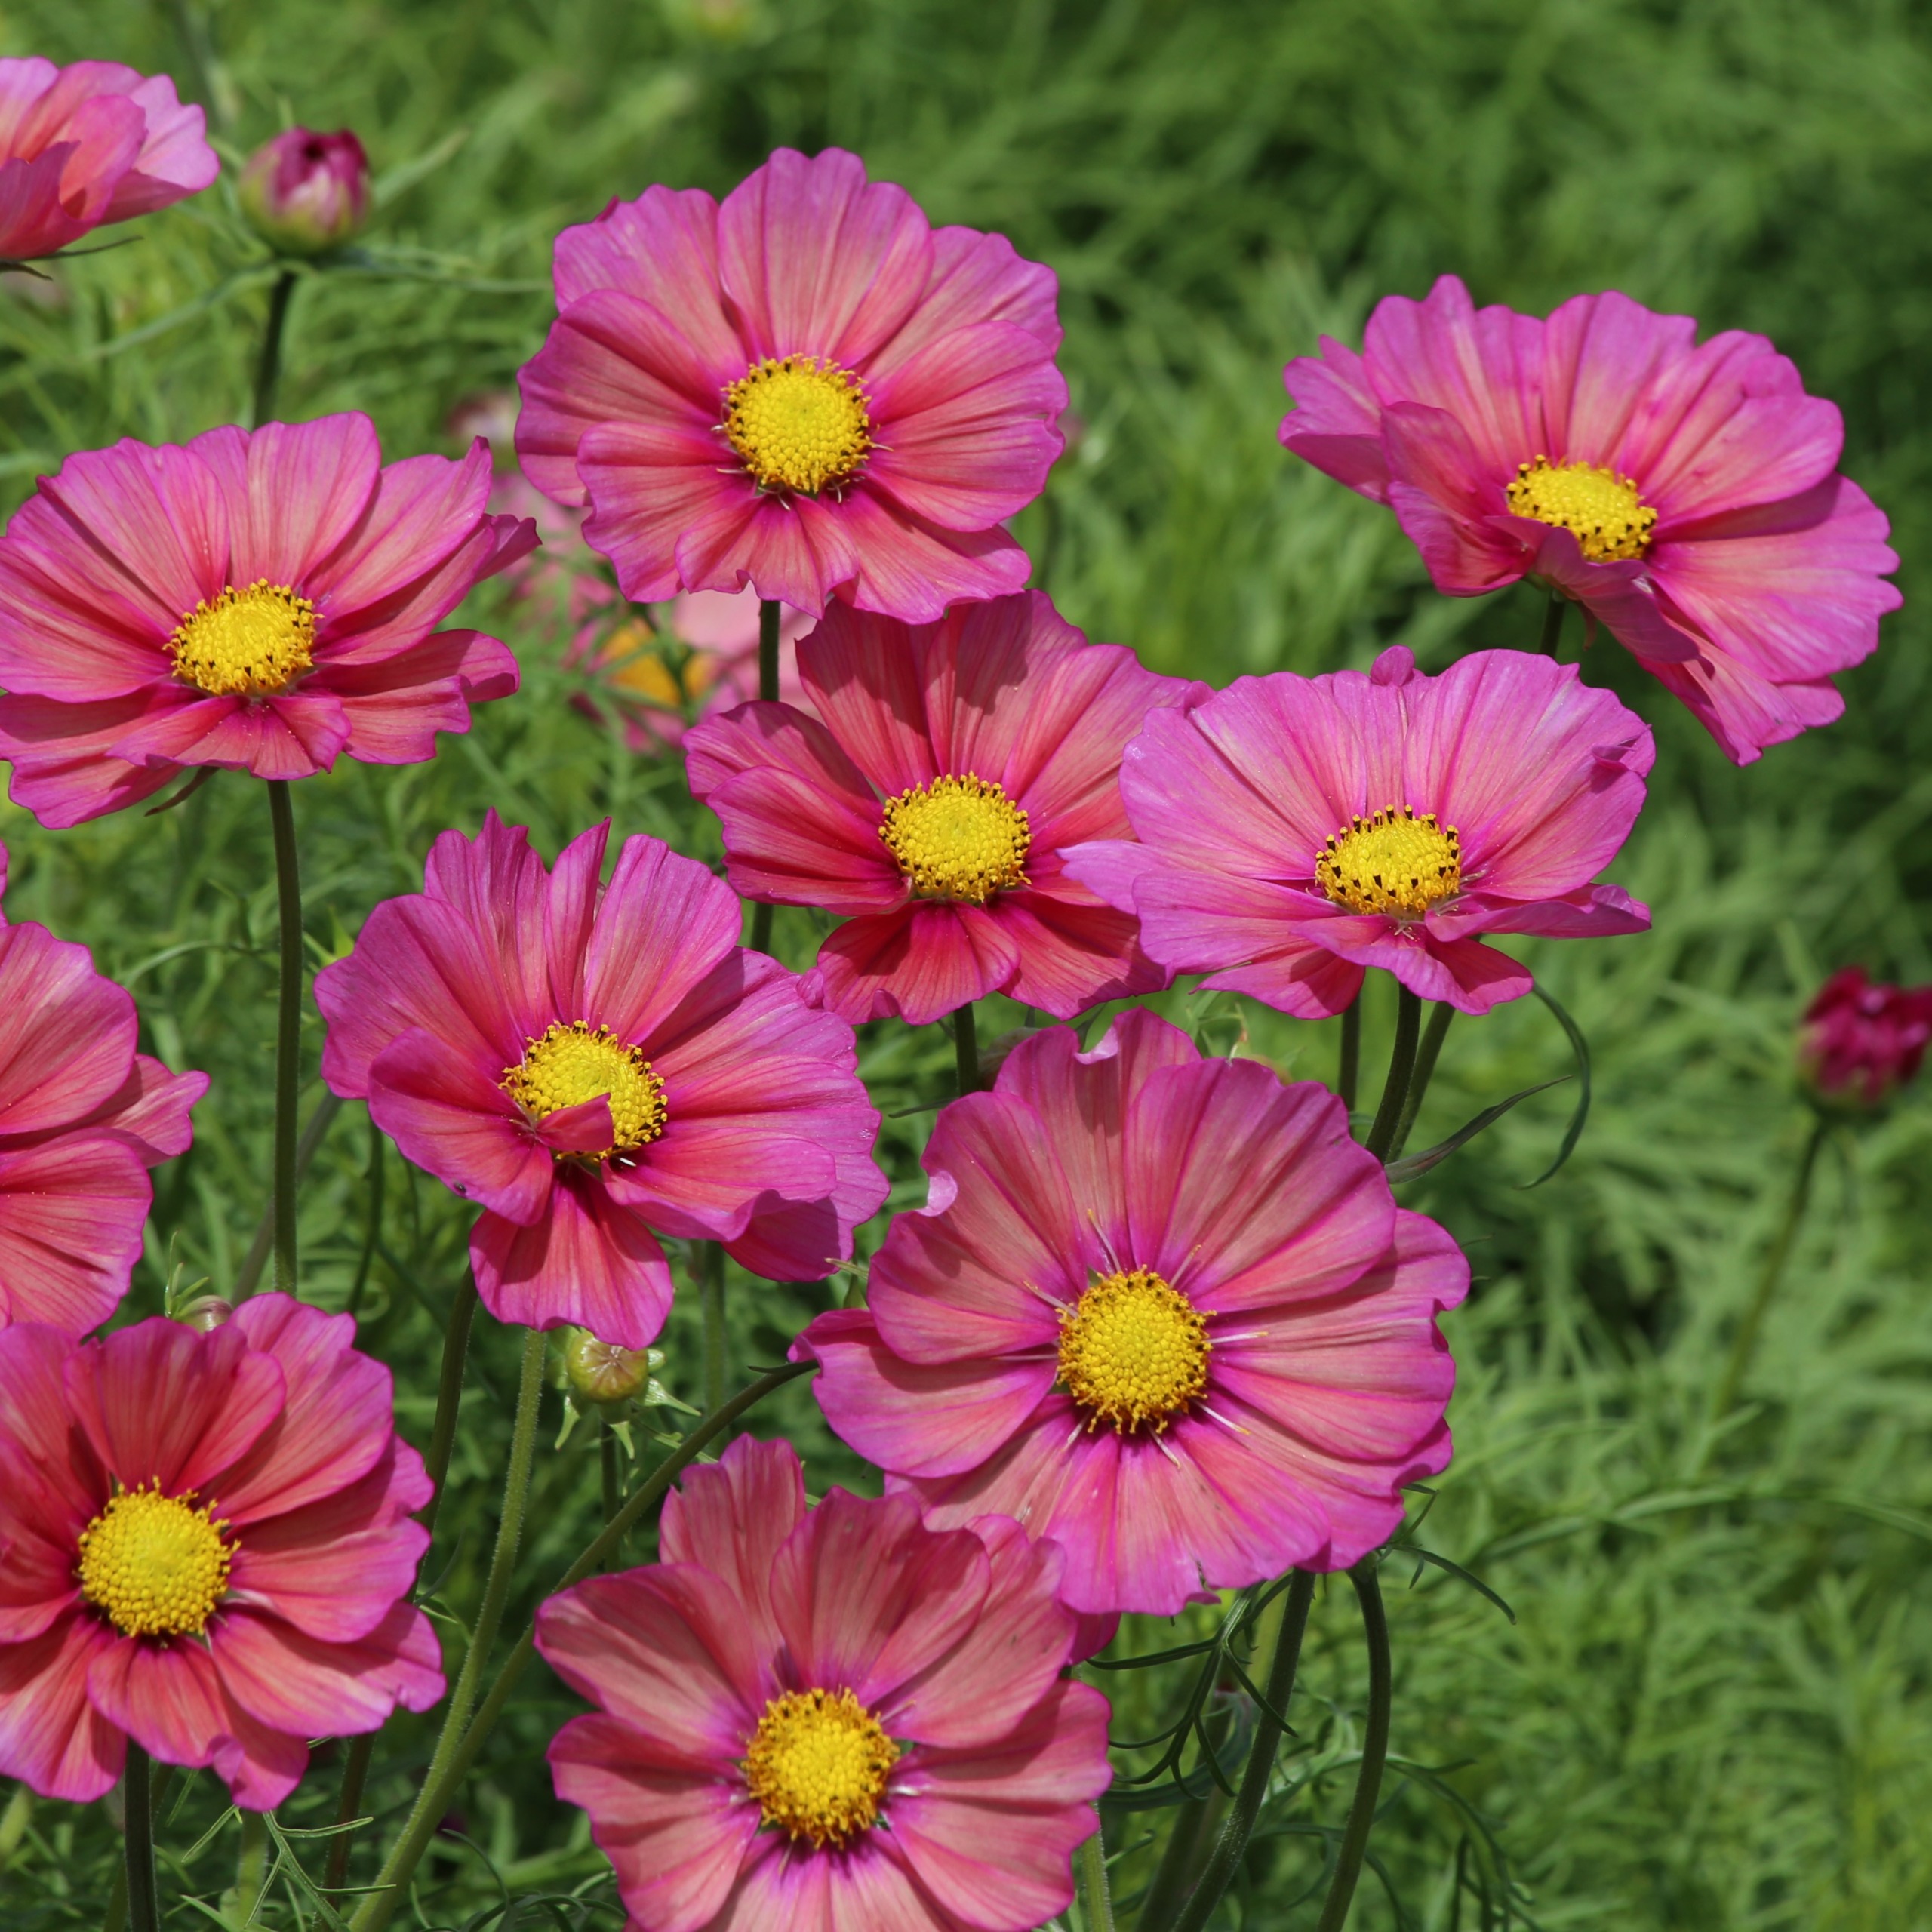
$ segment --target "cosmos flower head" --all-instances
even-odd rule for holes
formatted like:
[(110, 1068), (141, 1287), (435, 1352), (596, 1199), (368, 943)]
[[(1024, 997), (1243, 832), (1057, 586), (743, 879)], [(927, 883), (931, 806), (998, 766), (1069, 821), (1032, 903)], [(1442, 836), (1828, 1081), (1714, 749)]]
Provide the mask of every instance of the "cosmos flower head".
[(0, 1770), (46, 1796), (84, 1802), (102, 1796), (121, 1776), (129, 1738), (162, 1763), (213, 1768), (243, 1809), (271, 1810), (292, 1792), (308, 1765), (307, 1739), (374, 1731), (397, 1706), (423, 1711), (443, 1694), (438, 1645), (426, 1618), (408, 1601), (428, 1534), (409, 1518), (432, 1494), (420, 1457), (394, 1433), (390, 1371), (352, 1348), (354, 1323), (276, 1294), (262, 1294), (208, 1334), (158, 1318), (88, 1342), (32, 1323), (0, 1331), (0, 1539), (8, 1553), (0, 1607)]
[(1341, 1102), (1315, 1083), (1287, 1084), (1260, 1062), (1204, 1058), (1185, 1034), (1143, 1010), (1128, 1011), (1089, 1053), (1068, 1028), (1052, 1028), (1012, 1052), (992, 1089), (943, 1109), (923, 1158), (931, 1182), (927, 1208), (897, 1217), (869, 1269), (866, 1308), (820, 1315), (793, 1349), (821, 1364), (814, 1391), (835, 1432), (918, 1500), (932, 1528), (958, 1528), (987, 1512), (1011, 1516), (1065, 1551), (1063, 1598), (1081, 1612), (1163, 1614), (1298, 1568), (1342, 1569), (1386, 1540), (1403, 1519), (1402, 1487), (1446, 1467), (1451, 1445), (1444, 1417), (1454, 1367), (1435, 1318), (1463, 1299), (1468, 1266), (1439, 1226), (1395, 1207), (1379, 1161), (1350, 1138)]
[(1109, 1785), (1106, 1699), (1061, 1673), (1078, 1655), (1078, 1620), (1056, 1600), (1060, 1553), (997, 1516), (943, 1530), (924, 1524), (911, 1496), (865, 1500), (835, 1488), (808, 1511), (798, 1460), (789, 1445), (738, 1438), (713, 1468), (689, 1469), (662, 1513), (660, 1563), (576, 1585), (539, 1611), (537, 1647), (563, 1680), (597, 1708), (564, 1726), (549, 1750), (558, 1796), (586, 1810), (633, 1924), (663, 1932), (767, 1926), (802, 1932), (889, 1925), (900, 1932), (1031, 1932), (1071, 1903), (1070, 1854), (1097, 1828), (1091, 1801)]
[(303, 257), (324, 254), (352, 239), (368, 221), (371, 196), (370, 165), (359, 138), (349, 129), (325, 133), (299, 126), (286, 129), (254, 152), (244, 168), (237, 192), (243, 211), (255, 228), (281, 252)]
[(1650, 915), (1618, 886), (1590, 883), (1618, 852), (1641, 806), (1654, 750), (1649, 730), (1609, 693), (1583, 685), (1575, 669), (1524, 651), (1473, 653), (1435, 678), (1419, 674), (1406, 648), (1394, 647), (1362, 672), (1242, 678), (1190, 711), (1155, 711), (1124, 758), (1121, 790), (1137, 843), (1100, 841), (1067, 849), (1066, 870), (1114, 906), (1137, 915), (1144, 950), (1171, 972), (1209, 972), (1206, 986), (1245, 993), (1305, 1018), (1340, 1013), (1355, 999), (1367, 968), (1386, 969), (1417, 995), (1477, 1014), (1531, 990), (1529, 970), (1487, 942), (1491, 935), (1601, 936), (1644, 931)]
[(546, 868), (521, 828), (505, 827), (492, 811), (476, 838), (445, 832), (432, 848), (423, 894), (385, 901), (371, 914), (351, 954), (318, 975), (315, 998), (329, 1027), (321, 1070), (333, 1091), (361, 1100), (408, 1158), (484, 1209), (472, 1234), (471, 1259), (482, 1300), (500, 1319), (542, 1328), (577, 1324), (611, 1345), (641, 1349), (659, 1334), (672, 1297), (670, 1270), (657, 1237), (718, 1241), (749, 1271), (774, 1279), (821, 1279), (851, 1256), (852, 1232), (882, 1203), (888, 1183), (871, 1156), (879, 1119), (857, 1075), (854, 1035), (844, 1021), (807, 1004), (795, 977), (772, 959), (740, 947), (738, 901), (704, 866), (646, 837), (624, 841), (608, 886), (601, 883), (608, 822), (580, 835)]
[(133, 442), (71, 457), (13, 516), (0, 543), (0, 756), (12, 761), (10, 795), (49, 826), (66, 827), (142, 800), (189, 768), (220, 766), (289, 780), (328, 770), (342, 755), (375, 764), (412, 764), (433, 756), (437, 732), (467, 730), (471, 703), (507, 695), (518, 687), (517, 663), (503, 643), (472, 629), (437, 629), (478, 582), (528, 551), (536, 539), (528, 521), (488, 515), (489, 457), (480, 441), (460, 462), (424, 454), (384, 466), (370, 419), (352, 413), (250, 432), (217, 428), (180, 447)]
[(623, 592), (635, 602), (662, 602), (681, 591), (753, 589), (817, 617), (835, 598), (913, 623), (934, 621), (952, 602), (1017, 591), (1029, 574), (1026, 554), (1001, 526), (1038, 494), (1063, 441), (1055, 426), (1068, 397), (1053, 359), (1060, 338), (1052, 272), (1019, 258), (1004, 238), (959, 227), (935, 229), (903, 189), (869, 180), (857, 157), (830, 149), (814, 158), (781, 149), (720, 204), (706, 193), (657, 187), (558, 237), (554, 264), (558, 318), (543, 349), (523, 371), (517, 449), (530, 480), (561, 503), (589, 506), (585, 538), (614, 563)]
[(1801, 1075), (1810, 1091), (1826, 1106), (1866, 1112), (1881, 1106), (1902, 1087), (1916, 1078), (1932, 1035), (1932, 986), (1909, 988), (1872, 981), (1861, 966), (1843, 967), (1828, 979), (1805, 1011), (1800, 1035), (1799, 1059)]
[(1498, 306), (1476, 310), (1460, 279), (1444, 275), (1422, 303), (1392, 295), (1377, 306), (1360, 355), (1325, 337), (1319, 355), (1291, 362), (1284, 378), (1296, 406), (1280, 426), (1284, 447), (1395, 513), (1444, 593), (1478, 595), (1527, 577), (1581, 605), (1688, 707), (1735, 763), (1842, 714), (1843, 700), (1831, 680), (1875, 649), (1879, 617), (1900, 604), (1886, 516), (1838, 469), (1844, 428), (1836, 406), (1805, 393), (1796, 368), (1762, 337), (1726, 331), (1699, 344), (1693, 318), (1654, 314), (1618, 292), (1576, 297), (1541, 320)]
[(1103, 1001), (1158, 989), (1167, 979), (1137, 943), (1134, 921), (1067, 874), (1060, 849), (1080, 841), (1129, 836), (1118, 786), (1121, 750), (1152, 709), (1193, 703), (1205, 688), (1146, 672), (1124, 647), (1088, 644), (1038, 591), (956, 608), (937, 624), (918, 626), (838, 608), (798, 648), (799, 678), (814, 715), (784, 705), (749, 705), (694, 728), (687, 742), (691, 789), (720, 817), (731, 884), (746, 896), (847, 915), (817, 955), (817, 996), (854, 1023), (889, 1014), (921, 1024), (994, 990), (1064, 1018)]

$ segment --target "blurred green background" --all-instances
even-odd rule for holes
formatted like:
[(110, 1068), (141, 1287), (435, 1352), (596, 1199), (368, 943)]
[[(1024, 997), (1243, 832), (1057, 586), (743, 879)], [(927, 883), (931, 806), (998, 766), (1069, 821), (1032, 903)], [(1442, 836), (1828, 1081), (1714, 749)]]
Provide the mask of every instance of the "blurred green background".
[[(1887, 0), (31, 0), (0, 8), (0, 50), (165, 69), (207, 103), (231, 161), (294, 120), (367, 143), (378, 174), (366, 256), (298, 291), (280, 412), (362, 408), (392, 455), (457, 447), (452, 414), (505, 388), (543, 338), (555, 230), (655, 181), (725, 191), (774, 146), (838, 143), (904, 184), (937, 220), (1004, 229), (1060, 283), (1078, 433), (1021, 532), (1036, 580), (1088, 633), (1212, 680), (1365, 663), (1386, 643), (1413, 644), (1426, 667), (1480, 644), (1529, 646), (1540, 617), (1528, 592), (1453, 605), (1430, 588), (1386, 513), (1286, 459), (1279, 366), (1326, 331), (1355, 340), (1368, 307), (1454, 270), (1480, 300), (1540, 311), (1576, 291), (1617, 287), (1656, 306), (1772, 335), (1847, 424), (1846, 466), (1893, 518), (1906, 607), (1845, 684), (1848, 715), (1741, 773), (1606, 641), (1585, 675), (1614, 686), (1657, 725), (1652, 801), (1615, 875), (1654, 907), (1651, 936), (1527, 951), (1589, 1035), (1595, 1106), (1575, 1158), (1531, 1191), (1560, 1137), (1574, 1088), (1540, 1096), (1407, 1192), (1469, 1244), (1478, 1285), (1446, 1328), (1460, 1364), (1457, 1454), (1417, 1540), (1486, 1581), (1514, 1623), (1452, 1574), (1392, 1564), (1396, 1745), (1386, 1808), (1352, 1922), (1361, 1932), (1531, 1924), (1682, 1932), (1900, 1932), (1932, 1924), (1932, 1208), (1924, 1180), (1932, 1112), (1914, 1098), (1874, 1125), (1837, 1134), (1747, 1386), (1721, 1430), (1711, 1396), (1807, 1130), (1794, 1092), (1790, 1032), (1814, 985), (1837, 963), (1929, 979), (1927, 826), (1932, 815), (1926, 636), (1918, 581), (1932, 541), (1932, 15)], [(170, 1261), (233, 1287), (266, 1194), (274, 925), (260, 788), (232, 776), (162, 818), (125, 816), (62, 835), (0, 808), (12, 852), (8, 916), (36, 918), (94, 948), (134, 989), (146, 1046), (214, 1076), (192, 1154), (165, 1171), (131, 1315), (155, 1312)], [(66, 452), (132, 435), (149, 441), (239, 419), (266, 300), (259, 251), (233, 214), (232, 172), (125, 248), (0, 282), (0, 489), (17, 502)], [(431, 767), (347, 766), (299, 793), (309, 931), (318, 961), (346, 950), (368, 906), (413, 888), (430, 838), (486, 806), (552, 851), (605, 813), (715, 859), (675, 761), (641, 761), (571, 701), (561, 592), (512, 606), (481, 596), (478, 617), (511, 638), (526, 666), (520, 697), (482, 712)], [(392, 1152), (372, 1221), (369, 1141), (358, 1109), (344, 1109), (318, 1151), (303, 1203), (309, 1292), (340, 1306), (361, 1280), (365, 1343), (397, 1366), (404, 1427), (427, 1437), (439, 1327), (461, 1274), (465, 1223), (433, 1182), (408, 1177)], [(540, 1750), (570, 1701), (534, 1672), (420, 1878), (414, 1923), (513, 1931), (617, 1922), (582, 1821), (556, 1807)], [(1346, 1590), (1318, 1602), (1292, 1749), (1223, 1925), (1310, 1924), (1323, 1840), (1345, 1807), (1361, 1714), (1359, 1644)], [(436, 1610), (456, 1642), (494, 1521), (515, 1340), (479, 1321), (466, 1427), (434, 1554)], [(29, 1804), (0, 1813), (7, 1922), (100, 1924), (117, 1844), (111, 1809)], [(1453, 1031), (1416, 1144), (1568, 1066), (1559, 1029), (1528, 1001)], [(169, 1924), (228, 1915), (237, 1834), (207, 1775), (171, 1795), (163, 1836)], [(597, 1505), (594, 1432), (546, 1454), (520, 1609), (583, 1541)], [(1177, 995), (1171, 1006), (1221, 1048), (1263, 1054), (1296, 1077), (1333, 1077), (1334, 1030)], [(949, 1049), (892, 1026), (867, 1029), (867, 1072), (888, 1109), (916, 1109), (947, 1091)], [(733, 1283), (734, 1346), (743, 1364), (777, 1359), (799, 1322), (838, 1293)], [(407, 1798), (429, 1734), (419, 1721), (386, 1734), (371, 1801), (386, 1820)], [(802, 1396), (760, 1418), (813, 1453), (815, 1481), (855, 1479)], [(1149, 1812), (1110, 1823), (1117, 1888), (1129, 1901), (1151, 1869)], [(1115, 1676), (1124, 1727), (1156, 1729), (1174, 1694)], [(697, 1400), (695, 1324), (681, 1306), (666, 1343), (678, 1392)], [(888, 1123), (904, 1203), (930, 1112)], [(315, 1826), (333, 1814), (333, 1762), (283, 1811)], [(257, 1922), (315, 1922), (285, 1874)], [(783, 915), (780, 949), (803, 963), (810, 921)]]

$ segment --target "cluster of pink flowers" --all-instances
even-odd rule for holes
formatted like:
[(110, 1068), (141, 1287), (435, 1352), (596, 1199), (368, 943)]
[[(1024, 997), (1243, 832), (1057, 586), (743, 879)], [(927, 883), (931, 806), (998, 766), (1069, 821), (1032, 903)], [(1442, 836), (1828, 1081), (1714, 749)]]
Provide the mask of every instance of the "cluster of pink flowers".
[[(519, 679), (503, 641), (446, 622), (479, 581), (509, 568), (508, 609), (560, 592), (584, 664), (644, 750), (684, 749), (691, 789), (721, 826), (728, 882), (655, 838), (583, 832), (550, 864), (498, 816), (435, 839), (420, 892), (385, 901), (317, 982), (326, 1082), (476, 1211), (469, 1258), (482, 1302), (500, 1321), (642, 1350), (662, 1331), (675, 1294), (667, 1242), (715, 1244), (753, 1276), (811, 1281), (843, 1269), (888, 1194), (854, 1028), (943, 1019), (995, 992), (1064, 1023), (1192, 974), (1304, 1019), (1344, 1012), (1377, 968), (1413, 996), (1478, 1014), (1533, 986), (1500, 939), (1638, 934), (1650, 914), (1604, 874), (1641, 812), (1655, 747), (1635, 713), (1550, 657), (1486, 650), (1429, 676), (1398, 645), (1364, 671), (1247, 678), (1215, 693), (1084, 636), (1036, 589), (1006, 521), (1039, 494), (1061, 444), (1055, 278), (995, 235), (942, 228), (850, 154), (781, 152), (724, 200), (655, 187), (557, 240), (557, 322), (522, 377), (519, 477), (494, 473), (488, 445), (387, 464), (360, 414), (72, 455), (0, 536), (0, 743), (15, 801), (54, 827), (122, 808), (201, 767), (303, 779), (337, 761), (417, 762)], [(924, 1153), (927, 1203), (891, 1221), (857, 1305), (820, 1316), (795, 1342), (832, 1430), (886, 1475), (885, 1497), (807, 1496), (791, 1449), (741, 1438), (666, 1503), (656, 1563), (577, 1584), (542, 1610), (541, 1654), (592, 1705), (551, 1746), (558, 1791), (589, 1813), (635, 1924), (669, 1932), (755, 1925), (1024, 1932), (1062, 1910), (1108, 1774), (1106, 1700), (1066, 1675), (1131, 1613), (1163, 1615), (1284, 1574), (1357, 1565), (1400, 1528), (1405, 1488), (1447, 1466), (1454, 1364), (1438, 1322), (1467, 1292), (1468, 1266), (1441, 1226), (1404, 1208), (1336, 1096), (1128, 1009), (1094, 1038), (1047, 1026), (940, 1113)], [(430, 1485), (349, 1318), (263, 1295), (204, 1334), (158, 1319), (88, 1340), (128, 1290), (156, 1163), (184, 1151), (205, 1081), (137, 1052), (134, 1004), (75, 946), (0, 918), (0, 1770), (54, 1796), (94, 1798), (118, 1776), (128, 1740), (171, 1764), (213, 1767), (244, 1807), (272, 1808), (301, 1777), (309, 1737), (366, 1731), (442, 1694), (437, 1642), (411, 1599)], [(1395, 512), (1444, 591), (1475, 595), (1528, 577), (1610, 629), (1741, 762), (1841, 708), (1830, 677), (1869, 653), (1893, 591), (1884, 517), (1838, 471), (1840, 422), (1766, 343), (1588, 296), (1540, 320), (1472, 306), (1454, 279), (1380, 306), (1364, 346), (1291, 364), (1287, 448)], [(0, 254), (40, 252), (211, 180), (198, 112), (124, 69), (0, 62), (13, 220)], [(1932, 1005), (1851, 974), (1807, 1014), (1804, 1063), (1818, 1092), (1876, 1103), (1918, 1069)], [(243, 196), (280, 248), (325, 253), (368, 214), (360, 143), (296, 129), (250, 165)], [(803, 974), (740, 943), (741, 897), (837, 920)], [(755, 698), (759, 601), (788, 605), (779, 691)]]

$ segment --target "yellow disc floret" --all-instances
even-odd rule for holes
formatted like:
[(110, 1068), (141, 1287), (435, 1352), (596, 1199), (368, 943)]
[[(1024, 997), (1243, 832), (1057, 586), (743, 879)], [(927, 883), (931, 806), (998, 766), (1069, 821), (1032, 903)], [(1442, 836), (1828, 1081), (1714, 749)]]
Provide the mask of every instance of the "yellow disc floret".
[(1138, 1269), (1106, 1275), (1091, 1284), (1074, 1308), (1060, 1312), (1057, 1378), (1086, 1417), (1089, 1433), (1104, 1422), (1122, 1433), (1148, 1426), (1158, 1435), (1204, 1392), (1211, 1349), (1205, 1320), (1184, 1294), (1152, 1271)]
[(100, 1610), (121, 1633), (131, 1636), (172, 1636), (201, 1633), (226, 1591), (232, 1547), (223, 1537), (226, 1521), (211, 1519), (208, 1507), (194, 1507), (192, 1491), (172, 1497), (162, 1494), (158, 1483), (116, 1493), (78, 1537), (78, 1579), (83, 1598)]
[(600, 1159), (634, 1150), (662, 1135), (668, 1118), (663, 1085), (638, 1046), (623, 1044), (607, 1027), (578, 1021), (553, 1023), (540, 1038), (529, 1040), (520, 1064), (505, 1069), (501, 1084), (532, 1116), (540, 1121), (553, 1112), (601, 1097), (608, 1098), (613, 1128), (614, 1142), (592, 1158)]
[(809, 496), (835, 489), (857, 473), (873, 446), (866, 398), (857, 378), (827, 359), (806, 354), (761, 359), (724, 390), (722, 429), (731, 447), (762, 491), (783, 490)]
[(1441, 826), (1434, 813), (1414, 814), (1409, 808), (1392, 805), (1366, 818), (1358, 817), (1327, 839), (1315, 860), (1317, 879), (1330, 900), (1353, 912), (1404, 918), (1419, 917), (1460, 889), (1461, 878), (1460, 840), (1455, 826)]
[(226, 586), (212, 602), (203, 601), (183, 617), (168, 644), (177, 678), (210, 694), (257, 697), (278, 693), (311, 667), (315, 632), (315, 606), (288, 586), (272, 584), (263, 578), (242, 591)]
[(891, 852), (912, 891), (920, 897), (962, 901), (983, 906), (998, 891), (1024, 887), (1029, 883), (1023, 868), (1031, 844), (1028, 814), (1013, 802), (999, 783), (968, 774), (940, 776), (926, 786), (912, 787), (885, 802), (879, 835)]
[(1506, 487), (1509, 508), (1513, 513), (1570, 529), (1576, 536), (1585, 558), (1593, 561), (1636, 559), (1646, 554), (1657, 518), (1657, 512), (1641, 503), (1635, 481), (1607, 467), (1580, 461), (1552, 465), (1540, 454), (1533, 461), (1519, 463), (1517, 477)]
[(761, 1806), (763, 1823), (785, 1831), (792, 1841), (808, 1840), (814, 1848), (843, 1848), (877, 1821), (888, 1777), (900, 1752), (877, 1720), (849, 1689), (785, 1693), (770, 1700), (749, 1742), (743, 1766), (750, 1794)]

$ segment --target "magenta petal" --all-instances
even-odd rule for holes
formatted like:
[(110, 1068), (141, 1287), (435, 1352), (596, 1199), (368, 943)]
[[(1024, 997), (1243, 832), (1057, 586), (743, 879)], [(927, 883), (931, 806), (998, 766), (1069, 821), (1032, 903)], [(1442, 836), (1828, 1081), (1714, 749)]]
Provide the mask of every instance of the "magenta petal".
[(666, 1023), (679, 1005), (736, 947), (742, 914), (731, 891), (700, 863), (678, 854), (657, 840), (637, 838), (626, 840), (602, 901), (583, 962), (585, 1001), (596, 1019), (626, 1040), (645, 1040)]
[(660, 1557), (666, 1564), (700, 1565), (726, 1584), (749, 1624), (754, 1648), (761, 1656), (776, 1655), (781, 1641), (772, 1617), (769, 1585), (776, 1554), (807, 1513), (802, 1473), (795, 1451), (786, 1441), (765, 1442), (743, 1435), (731, 1441), (715, 1465), (691, 1468), (664, 1501), (660, 1521)]
[(226, 426), (206, 432), (186, 446), (218, 478), (224, 501), (229, 536), (228, 578), (238, 587), (263, 580), (315, 595), (306, 580), (341, 545), (363, 515), (377, 488), (381, 454), (374, 423), (361, 413), (346, 413), (294, 425), (272, 422), (250, 433)]
[(1073, 903), (1050, 892), (1035, 891), (1002, 894), (987, 910), (1004, 927), (1019, 958), (1018, 969), (1002, 989), (1012, 1000), (1068, 1020), (1100, 1004), (1164, 989), (1173, 976), (1146, 956), (1138, 943), (1138, 921), (1113, 909)]
[(210, 1078), (198, 1071), (173, 1075), (160, 1061), (137, 1053), (125, 1083), (85, 1121), (75, 1124), (93, 1128), (131, 1149), (145, 1167), (151, 1168), (186, 1152), (192, 1141), (191, 1109), (206, 1093)]
[(444, 1682), (435, 1635), (423, 1613), (406, 1603), (397, 1603), (377, 1629), (358, 1643), (319, 1642), (290, 1626), (241, 1607), (224, 1612), (212, 1635), (210, 1648), (222, 1684), (231, 1699), (261, 1725), (297, 1737), (357, 1734), (378, 1729), (399, 1701), (412, 1711), (428, 1709), (441, 1697)]
[(122, 1636), (97, 1652), (88, 1669), (88, 1695), (95, 1708), (154, 1757), (166, 1763), (198, 1768), (214, 1764), (217, 1742), (229, 1737), (226, 1709), (212, 1659), (205, 1647), (195, 1644), (158, 1644)]
[[(546, 937), (552, 884), (524, 827), (506, 826), (492, 808), (474, 840), (450, 831), (436, 838), (425, 869), (425, 895), (454, 909), (478, 944), (481, 956), (507, 995), (516, 1046), (541, 1033), (561, 1006), (575, 1015), (581, 996), (574, 975), (562, 986), (552, 986)], [(560, 856), (558, 870), (567, 873), (573, 853), (587, 862), (592, 880), (600, 868), (608, 826), (598, 826), (582, 835)], [(431, 1015), (418, 1022), (439, 1032)]]
[(152, 1195), (146, 1167), (131, 1146), (95, 1130), (14, 1150), (0, 1150), (0, 1317), (7, 1321), (44, 1322), (78, 1336), (108, 1318), (126, 1292)]
[(125, 1734), (89, 1703), (86, 1684), (91, 1663), (113, 1641), (112, 1635), (90, 1615), (73, 1615), (28, 1641), (0, 1645), (0, 1772), (17, 1778), (42, 1796), (82, 1804), (103, 1796), (121, 1777), (125, 1761)]
[(1297, 407), (1280, 424), (1279, 439), (1284, 448), (1335, 479), (1374, 500), (1385, 501), (1389, 475), (1380, 436), (1381, 407), (1368, 383), (1360, 356), (1325, 335), (1319, 340), (1320, 355), (1291, 361), (1284, 371), (1284, 383)]
[(912, 1025), (925, 1025), (1008, 984), (1020, 966), (1013, 937), (1002, 924), (980, 907), (940, 901), (915, 901), (895, 913), (850, 920), (823, 943), (817, 961), (825, 1007), (855, 1024), (894, 1014)]
[(134, 1044), (135, 1017), (132, 1000), (122, 989), (97, 974), (86, 947), (57, 940), (37, 924), (0, 925), (0, 1138), (75, 1124), (114, 1095), (128, 1078)]

